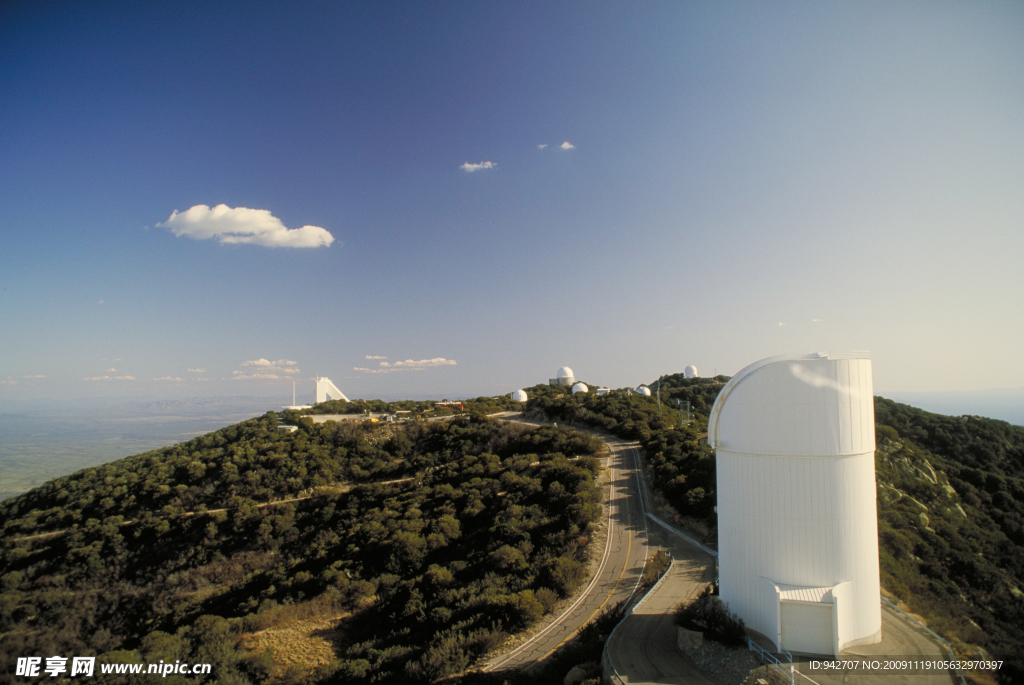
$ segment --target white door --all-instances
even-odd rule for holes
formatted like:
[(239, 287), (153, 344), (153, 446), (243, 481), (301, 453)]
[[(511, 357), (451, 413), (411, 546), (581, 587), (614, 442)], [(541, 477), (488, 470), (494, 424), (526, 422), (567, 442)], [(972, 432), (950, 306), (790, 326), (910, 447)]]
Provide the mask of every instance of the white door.
[(783, 601), (780, 606), (782, 630), (782, 647), (792, 652), (828, 655), (833, 654), (833, 623), (832, 614), (833, 604)]

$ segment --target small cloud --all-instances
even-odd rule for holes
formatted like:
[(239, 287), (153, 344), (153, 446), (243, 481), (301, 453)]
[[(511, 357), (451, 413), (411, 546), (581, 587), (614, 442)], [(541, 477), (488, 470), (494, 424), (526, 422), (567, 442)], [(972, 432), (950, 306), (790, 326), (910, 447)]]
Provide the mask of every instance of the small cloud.
[(498, 163), (487, 161), (477, 163), (469, 163), (467, 162), (459, 167), (468, 173), (472, 173), (484, 169), (492, 169), (496, 167)]
[(118, 370), (117, 369), (112, 367), (105, 370), (105, 373), (117, 373)]
[(777, 325), (779, 327), (785, 326), (786, 325), (785, 323), (780, 321)]
[(370, 360), (383, 360), (388, 358), (386, 356), (372, 355), (367, 355), (366, 354), (365, 359)]
[(207, 370), (204, 368), (190, 368), (186, 370), (191, 373), (206, 373)]
[[(432, 358), (434, 359), (408, 360), (395, 362), (392, 366), (409, 369), (422, 368), (440, 366), (453, 365), (457, 365), (457, 361), (444, 358)], [(382, 363), (381, 366), (387, 366), (387, 363)]]
[(28, 379), (45, 379), (46, 377), (47, 376), (41, 374), (38, 374), (34, 375), (26, 375), (21, 378)]
[(543, 150), (544, 149), (549, 145), (545, 143), (546, 144), (540, 144), (539, 143), (538, 148)]
[(100, 381), (121, 380), (127, 380), (132, 381), (136, 380), (134, 376), (127, 375), (121, 376), (113, 376), (106, 375), (102, 376), (86, 377), (81, 380), (85, 381), (96, 382)]
[(811, 321), (815, 323), (824, 321), (820, 318), (813, 318)]
[(166, 376), (164, 377), (154, 378), (153, 381), (165, 381), (180, 382), (184, 380), (180, 377), (174, 377)]
[(363, 367), (353, 367), (353, 370), (356, 371), (367, 374), (374, 374), (391, 373), (396, 371), (400, 371), (402, 369), (388, 368), (378, 369), (374, 369)]
[(203, 382), (211, 380), (208, 378), (202, 377), (198, 377), (194, 379), (196, 380), (195, 381)]
[(101, 305), (104, 304), (105, 300), (104, 299), (100, 299), (99, 301), (98, 299), (97, 305)]
[(137, 379), (133, 376), (129, 375), (126, 375), (122, 376), (116, 376), (115, 375), (114, 380), (124, 380), (133, 381)]
[(562, 143), (560, 147), (564, 150), (568, 150), (575, 149), (574, 145), (567, 141), (566, 141)]
[(235, 370), (232, 377), (236, 380), (280, 380), (293, 377), (301, 372), (295, 361), (282, 359), (272, 361), (261, 358), (256, 360), (243, 361), (240, 366), (247, 370)]
[(223, 203), (212, 208), (201, 204), (182, 212), (174, 210), (167, 221), (155, 225), (168, 228), (178, 237), (184, 236), (197, 240), (216, 238), (222, 244), (246, 243), (275, 248), (309, 248), (326, 247), (334, 243), (334, 237), (324, 228), (310, 225), (289, 229), (268, 210), (242, 207), (231, 208)]
[(17, 384), (17, 381), (13, 379), (9, 378), (8, 379), (0, 380), (0, 386), (13, 386)]

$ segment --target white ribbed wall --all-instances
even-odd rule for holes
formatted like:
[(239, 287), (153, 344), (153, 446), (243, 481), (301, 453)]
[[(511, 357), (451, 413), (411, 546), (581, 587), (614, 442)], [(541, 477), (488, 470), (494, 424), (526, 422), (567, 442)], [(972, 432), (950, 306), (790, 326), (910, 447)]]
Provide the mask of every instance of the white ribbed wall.
[(771, 583), (812, 587), (832, 587), (845, 582), (836, 604), (839, 647), (877, 640), (881, 626), (874, 458), (874, 423), (870, 360), (854, 354), (842, 355), (774, 358), (746, 367), (726, 385), (712, 409), (708, 438), (717, 449), (718, 506), (721, 592), (723, 601), (753, 629), (776, 641), (779, 637), (777, 603)]

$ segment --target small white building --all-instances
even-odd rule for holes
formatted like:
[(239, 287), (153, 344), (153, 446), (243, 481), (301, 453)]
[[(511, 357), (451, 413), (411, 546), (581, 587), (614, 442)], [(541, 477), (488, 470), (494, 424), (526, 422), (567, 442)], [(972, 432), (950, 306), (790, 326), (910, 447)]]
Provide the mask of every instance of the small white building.
[(689, 379), (698, 378), (699, 376), (698, 371), (696, 366), (692, 365), (688, 365), (684, 370), (684, 378)]
[(649, 387), (643, 385), (636, 387), (635, 392), (638, 394), (643, 395), (648, 397), (652, 396)]
[(708, 442), (716, 449), (720, 582), (721, 600), (751, 628), (772, 640), (778, 650), (838, 656), (844, 648), (881, 641), (876, 493), (874, 461), (875, 440), (871, 362), (866, 353), (847, 352), (774, 357), (756, 362), (737, 373), (721, 390), (710, 412)]
[(571, 390), (572, 394), (583, 393), (588, 393), (589, 389), (587, 385), (581, 382), (577, 382), (572, 386)]
[(608, 394), (610, 392), (609, 388), (605, 387), (601, 387), (596, 390), (596, 394), (599, 396), (603, 396)]
[(525, 402), (528, 400), (528, 396), (526, 392), (522, 389), (517, 389), (512, 395), (511, 400), (519, 402)]

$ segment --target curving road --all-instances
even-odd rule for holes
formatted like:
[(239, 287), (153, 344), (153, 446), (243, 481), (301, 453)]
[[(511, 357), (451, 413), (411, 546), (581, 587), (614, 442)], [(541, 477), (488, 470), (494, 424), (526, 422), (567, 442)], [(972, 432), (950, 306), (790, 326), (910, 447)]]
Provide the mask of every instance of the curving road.
[(637, 443), (602, 436), (611, 451), (607, 463), (610, 473), (609, 499), (607, 505), (607, 542), (599, 568), (586, 590), (573, 604), (553, 621), (511, 652), (492, 658), (482, 670), (493, 671), (524, 667), (542, 660), (567, 641), (602, 611), (633, 595), (639, 584), (645, 563), (650, 554), (648, 539), (647, 501), (639, 481), (639, 449)]

